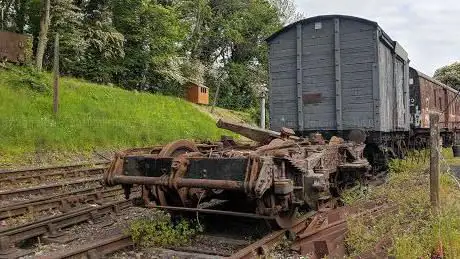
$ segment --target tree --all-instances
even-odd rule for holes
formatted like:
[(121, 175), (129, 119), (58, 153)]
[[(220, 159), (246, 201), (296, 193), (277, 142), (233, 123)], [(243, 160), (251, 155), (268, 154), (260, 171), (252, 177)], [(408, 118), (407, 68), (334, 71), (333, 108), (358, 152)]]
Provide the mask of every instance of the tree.
[(454, 63), (442, 67), (436, 70), (434, 74), (434, 78), (445, 84), (454, 88), (458, 90), (460, 90), (460, 62), (454, 62)]
[(275, 7), (278, 12), (278, 15), (282, 24), (286, 25), (295, 22), (304, 18), (304, 14), (297, 11), (296, 5), (294, 1), (292, 0), (269, 0), (271, 4)]
[(221, 86), (217, 105), (234, 109), (246, 109), (256, 104), (256, 88), (268, 81), (268, 64), (266, 38), (282, 26), (276, 9), (267, 0), (211, 0), (208, 5), (209, 12), (202, 21), (201, 37), (196, 51), (201, 62), (210, 68), (209, 73), (206, 78), (206, 83), (213, 92), (217, 85)]
[(40, 21), (40, 30), (38, 44), (36, 54), (36, 66), (38, 70), (41, 70), (43, 65), (43, 59), (45, 52), (47, 42), (48, 38), (47, 39), (48, 30), (50, 23), (50, 11), (51, 5), (50, 0), (42, 0), (41, 16)]
[(210, 86), (211, 93), (220, 85), (221, 97), (217, 103), (221, 106), (237, 109), (246, 109), (257, 105), (256, 98), (257, 88), (268, 82), (268, 62), (266, 38), (286, 23), (300, 19), (293, 0), (0, 0), (0, 6), (5, 14), (2, 24), (6, 30), (27, 33), (33, 35), (37, 69), (50, 69), (52, 62), (52, 42), (46, 42), (59, 32), (60, 38), (60, 67), (62, 73), (102, 83), (113, 83), (128, 89), (135, 89), (179, 96), (185, 91), (181, 86), (185, 80), (192, 80)]
[(115, 64), (120, 68), (115, 77), (115, 81), (127, 88), (172, 94), (176, 95), (180, 94), (179, 85), (173, 82), (176, 80), (170, 75), (170, 66), (171, 62), (184, 54), (180, 52), (180, 47), (185, 38), (185, 32), (184, 27), (178, 16), (177, 9), (171, 6), (167, 5), (156, 4), (155, 1), (131, 0), (113, 0), (113, 21), (116, 29), (125, 36), (124, 49), (126, 54), (123, 59), (119, 59)]
[[(52, 10), (50, 30), (50, 34), (53, 38), (56, 33), (59, 33), (60, 71), (63, 74), (76, 75), (88, 78), (80, 72), (81, 65), (81, 61), (85, 59), (86, 52), (89, 46), (85, 37), (84, 20), (84, 15), (82, 9), (75, 4), (73, 0), (54, 0), (52, 3)], [(52, 58), (45, 55), (45, 65), (50, 69), (52, 62)], [(48, 44), (46, 53), (52, 53), (53, 44)]]

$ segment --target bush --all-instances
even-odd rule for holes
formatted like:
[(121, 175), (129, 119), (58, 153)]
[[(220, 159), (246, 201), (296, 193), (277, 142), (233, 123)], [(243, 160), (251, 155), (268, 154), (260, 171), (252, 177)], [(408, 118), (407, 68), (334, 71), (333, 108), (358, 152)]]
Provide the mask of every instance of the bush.
[(193, 226), (187, 221), (183, 219), (174, 224), (170, 220), (169, 216), (162, 214), (158, 219), (158, 215), (155, 218), (147, 217), (135, 220), (130, 225), (129, 231), (134, 242), (139, 245), (145, 247), (156, 246), (160, 246), (164, 247), (188, 244), (193, 236), (198, 233), (198, 229)]

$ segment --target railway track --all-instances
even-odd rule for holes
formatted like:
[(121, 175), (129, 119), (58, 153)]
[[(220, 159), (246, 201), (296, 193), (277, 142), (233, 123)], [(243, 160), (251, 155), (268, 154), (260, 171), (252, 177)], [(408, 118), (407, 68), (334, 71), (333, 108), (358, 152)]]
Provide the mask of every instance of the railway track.
[(95, 184), (100, 187), (103, 179), (102, 175), (93, 177), (82, 179), (78, 179), (70, 181), (56, 183), (44, 185), (35, 186), (10, 190), (0, 191), (0, 201), (12, 200), (21, 196), (34, 195), (44, 195), (61, 191), (69, 189), (79, 188)]
[(48, 259), (57, 259), (74, 257), (75, 258), (99, 258), (104, 256), (126, 248), (129, 248), (134, 246), (131, 236), (128, 234), (118, 234), (118, 235), (93, 243), (84, 245), (77, 248), (73, 250), (47, 256)]
[(106, 166), (111, 162), (107, 160), (98, 160), (100, 161), (88, 162), (83, 162), (65, 165), (55, 166), (32, 167), (15, 169), (0, 169), (0, 179), (8, 179), (8, 178), (12, 179), (34, 175), (44, 174), (56, 172), (61, 172), (65, 174), (65, 172), (78, 170), (79, 169), (87, 168), (93, 166)]
[[(62, 177), (76, 179), (68, 182), (50, 184), (0, 192), (0, 200), (13, 197), (38, 194), (45, 195), (69, 188), (87, 187), (87, 185), (96, 184), (90, 188), (63, 193), (37, 199), (24, 201), (0, 208), (0, 220), (14, 217), (57, 209), (64, 213), (57, 216), (43, 218), (36, 221), (18, 226), (0, 230), (0, 258), (18, 258), (32, 251), (12, 249), (11, 246), (34, 237), (42, 236), (51, 242), (59, 242), (66, 239), (72, 240), (59, 230), (99, 218), (111, 213), (116, 213), (123, 209), (131, 206), (133, 200), (104, 203), (109, 198), (122, 195), (122, 189), (117, 187), (106, 189), (100, 185), (102, 179), (99, 175), (107, 167), (103, 164), (94, 168), (88, 168), (83, 165), (41, 168), (36, 171), (29, 169), (13, 171), (13, 176), (3, 177), (9, 172), (0, 172), (0, 183), (11, 184), (16, 183), (13, 179), (27, 183), (34, 179), (38, 181), (45, 181), (54, 177)], [(347, 208), (328, 209), (327, 207), (321, 209), (318, 213), (305, 215), (298, 220), (290, 230), (273, 231), (251, 243), (244, 239), (239, 240), (230, 238), (209, 236), (210, 244), (220, 239), (238, 248), (231, 252), (192, 246), (170, 248), (167, 253), (171, 255), (191, 256), (195, 255), (204, 258), (254, 258), (269, 255), (271, 249), (283, 240), (286, 235), (294, 240), (290, 249), (301, 255), (309, 254), (314, 258), (321, 258), (327, 255), (343, 255), (345, 251), (343, 247), (343, 240), (347, 229), (345, 215), (352, 213), (360, 215), (382, 211), (381, 207), (373, 207), (367, 211), (358, 213)], [(97, 258), (108, 255), (120, 250), (133, 247), (133, 243), (130, 235), (122, 233), (79, 246), (74, 249), (52, 254), (45, 258)], [(94, 207), (83, 207), (87, 202), (92, 202)], [(77, 177), (89, 177), (81, 180)]]
[(74, 165), (65, 167), (63, 166), (51, 168), (53, 167), (29, 169), (25, 169), (0, 172), (0, 184), (3, 190), (12, 189), (20, 187), (25, 187), (42, 183), (65, 179), (76, 179), (86, 177), (93, 177), (98, 175), (102, 175), (107, 167), (107, 163), (101, 162), (98, 165), (93, 167), (86, 164), (86, 166), (80, 165), (74, 166)]
[(121, 188), (111, 188), (98, 187), (70, 192), (62, 194), (54, 195), (43, 198), (25, 201), (6, 206), (0, 208), (0, 220), (8, 218), (22, 216), (28, 214), (34, 215), (35, 214), (43, 211), (57, 209), (63, 212), (65, 212), (83, 203), (94, 202), (101, 202), (105, 199), (114, 197), (123, 193)]
[(87, 177), (94, 177), (102, 174), (107, 167), (105, 166), (99, 166), (92, 168), (84, 168), (72, 170), (64, 171), (56, 171), (41, 173), (30, 173), (29, 175), (25, 175), (13, 177), (0, 178), (0, 184), (4, 187), (1, 189), (15, 189), (13, 188), (28, 186), (40, 183), (44, 183), (58, 180), (67, 179), (75, 179)]
[(65, 228), (91, 220), (95, 220), (111, 213), (118, 213), (122, 210), (132, 206), (132, 199), (128, 200), (110, 202), (99, 206), (83, 208), (56, 216), (41, 219), (37, 221), (5, 229), (0, 231), (0, 258), (17, 258), (25, 255), (31, 253), (31, 251), (11, 248), (16, 244), (27, 239), (44, 235), (51, 242), (58, 242), (70, 238), (65, 236), (60, 230)]
[[(247, 243), (247, 240), (237, 240), (242, 247), (233, 253), (229, 253), (217, 250), (209, 250), (200, 247), (196, 248), (186, 248), (182, 247), (154, 250), (167, 256), (178, 256), (202, 258), (228, 258), (235, 259), (260, 258), (266, 256), (270, 256), (270, 251), (287, 236), (294, 240), (289, 249), (299, 255), (310, 255), (309, 259), (323, 258), (326, 256), (340, 256), (341, 259), (345, 254), (345, 248), (343, 242), (347, 230), (346, 221), (346, 217), (358, 217), (370, 214), (374, 216), (379, 216), (392, 211), (395, 207), (384, 205), (375, 205), (365, 210), (358, 211), (354, 209), (346, 207), (342, 207), (334, 209), (328, 209), (304, 215), (296, 221), (292, 228), (284, 230), (273, 231), (254, 242), (247, 245), (241, 245)], [(89, 244), (85, 244), (72, 250), (53, 254), (46, 257), (55, 259), (60, 258), (99, 258), (106, 256), (123, 249), (131, 248), (134, 246), (130, 234), (118, 234)], [(213, 238), (215, 243), (219, 238)]]

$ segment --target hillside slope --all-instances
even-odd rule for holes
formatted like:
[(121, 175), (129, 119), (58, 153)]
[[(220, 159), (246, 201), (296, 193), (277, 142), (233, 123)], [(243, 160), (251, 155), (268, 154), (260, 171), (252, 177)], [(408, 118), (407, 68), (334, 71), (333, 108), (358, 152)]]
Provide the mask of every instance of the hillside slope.
[(94, 84), (71, 78), (61, 78), (60, 93), (60, 109), (56, 119), (52, 113), (52, 78), (50, 74), (44, 73), (38, 73), (25, 68), (11, 67), (6, 69), (0, 67), (0, 167), (26, 160), (39, 154), (47, 153), (60, 154), (76, 152), (91, 152), (95, 150), (114, 150), (127, 147), (144, 146), (164, 143), (175, 139), (184, 138), (199, 140), (217, 139), (225, 132), (215, 127), (215, 121), (208, 115), (199, 111), (196, 107), (182, 99), (145, 93), (127, 91), (119, 88)]

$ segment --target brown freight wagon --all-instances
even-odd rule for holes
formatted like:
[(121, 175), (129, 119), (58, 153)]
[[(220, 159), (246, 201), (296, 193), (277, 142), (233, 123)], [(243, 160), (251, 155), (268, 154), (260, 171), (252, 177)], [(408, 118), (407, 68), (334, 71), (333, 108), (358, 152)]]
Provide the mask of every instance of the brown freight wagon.
[(413, 68), (410, 68), (410, 103), (411, 125), (415, 138), (415, 143), (422, 146), (426, 146), (429, 132), (429, 113), (440, 113), (440, 121), (441, 135), (445, 146), (451, 145), (453, 141), (454, 132), (459, 132), (460, 128), (460, 97), (457, 90), (442, 83), (420, 72)]
[(26, 62), (31, 54), (32, 50), (31, 38), (29, 35), (25, 35), (12, 32), (0, 31), (0, 61), (6, 61), (21, 64)]

